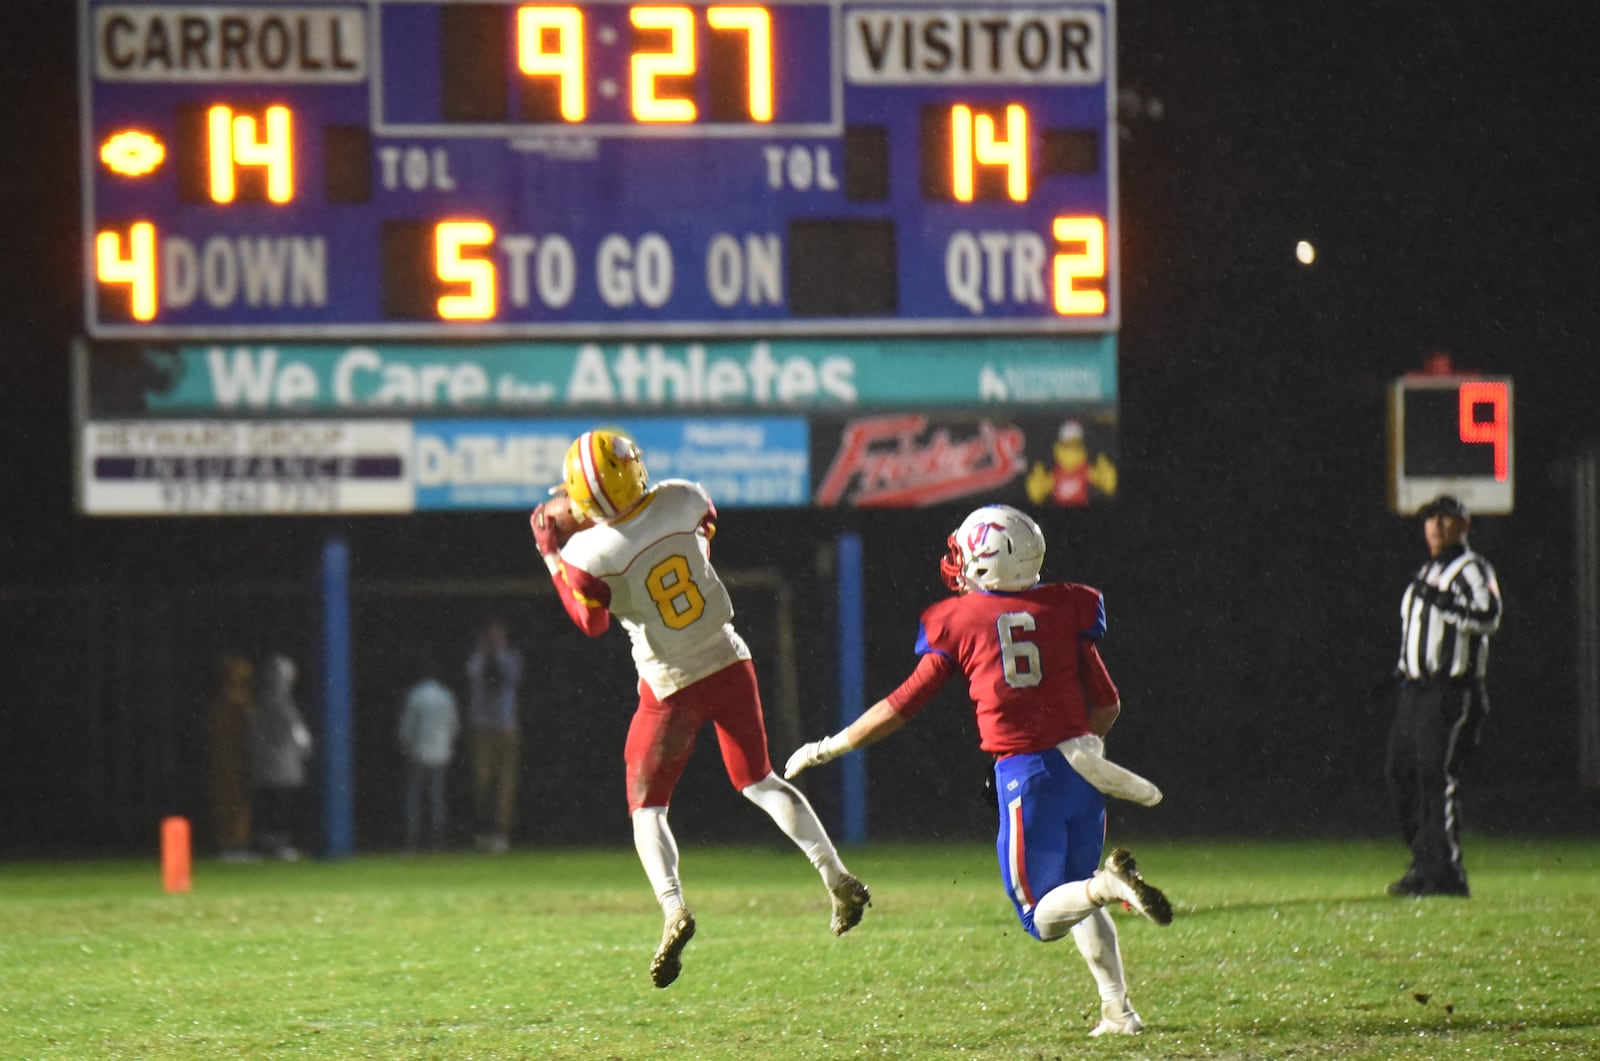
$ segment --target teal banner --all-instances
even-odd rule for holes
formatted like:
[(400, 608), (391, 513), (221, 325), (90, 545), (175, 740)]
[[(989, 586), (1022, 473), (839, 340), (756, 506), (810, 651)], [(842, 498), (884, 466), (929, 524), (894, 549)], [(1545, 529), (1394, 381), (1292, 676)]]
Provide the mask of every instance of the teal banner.
[(589, 409), (721, 408), (751, 411), (848, 410), (857, 406), (901, 407), (1115, 405), (1117, 400), (1116, 336), (1090, 336), (673, 343), (519, 343), (462, 345), (354, 344), (230, 344), (100, 348), (91, 353), (90, 404), (107, 395), (119, 415), (142, 412), (165, 415), (400, 413), (558, 413)]

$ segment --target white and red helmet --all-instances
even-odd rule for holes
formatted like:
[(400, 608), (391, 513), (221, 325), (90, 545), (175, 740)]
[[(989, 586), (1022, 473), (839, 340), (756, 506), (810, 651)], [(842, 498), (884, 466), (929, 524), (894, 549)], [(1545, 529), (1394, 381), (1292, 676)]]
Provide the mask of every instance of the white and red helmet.
[(1025, 513), (1009, 505), (988, 505), (973, 511), (947, 540), (948, 552), (941, 562), (941, 571), (949, 588), (959, 592), (978, 590), (1015, 592), (1028, 589), (1037, 584), (1045, 553), (1045, 539), (1037, 523)]

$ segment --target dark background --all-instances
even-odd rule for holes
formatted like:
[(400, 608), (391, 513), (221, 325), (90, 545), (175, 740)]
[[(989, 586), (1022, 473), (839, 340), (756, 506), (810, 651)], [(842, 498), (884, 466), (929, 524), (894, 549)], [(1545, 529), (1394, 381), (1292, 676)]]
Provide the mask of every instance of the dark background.
[[(1114, 831), (1183, 834), (1388, 833), (1380, 754), (1390, 705), (1368, 691), (1393, 661), (1399, 592), (1424, 553), (1419, 526), (1384, 509), (1384, 386), (1441, 350), (1460, 368), (1516, 378), (1517, 512), (1475, 522), (1472, 542), (1496, 564), (1508, 606), (1491, 665), (1492, 719), (1464, 793), (1469, 827), (1518, 833), (1595, 828), (1597, 801), (1578, 785), (1571, 461), (1600, 438), (1600, 269), (1596, 269), (1600, 16), (1590, 4), (1447, 2), (1300, 4), (1247, 0), (1183, 6), (1129, 0), (1118, 7), (1119, 80), (1126, 96), (1121, 154), (1121, 481), (1115, 506), (1047, 515), (1047, 574), (1103, 588), (1111, 617), (1105, 655), (1126, 703), (1116, 753), (1167, 788), (1160, 809), (1114, 812)], [(621, 633), (591, 644), (568, 628), (535, 573), (522, 513), (346, 519), (84, 519), (73, 513), (68, 342), (82, 330), (74, 4), (16, 0), (0, 8), (0, 81), (6, 153), (0, 164), (0, 493), (1, 851), (111, 850), (152, 845), (158, 815), (182, 811), (204, 820), (202, 707), (216, 651), (281, 645), (309, 663), (301, 701), (315, 718), (315, 579), (324, 540), (349, 542), (355, 577), (358, 847), (386, 846), (397, 839), (392, 715), (418, 654), (432, 648), (455, 666), (474, 624), (490, 610), (510, 617), (532, 673), (522, 844), (626, 839), (619, 764), (632, 684)], [(913, 513), (726, 512), (717, 544), (720, 568), (781, 571), (800, 614), (802, 738), (838, 725), (831, 542), (841, 529), (860, 532), (866, 547), (869, 698), (885, 693), (910, 670), (917, 611), (941, 593), (935, 561), (967, 505)], [(970, 712), (952, 688), (894, 742), (871, 754), (873, 836), (987, 836)], [(707, 740), (674, 807), (683, 838), (772, 839), (769, 825), (727, 789)], [(752, 591), (737, 601), (770, 700), (778, 622), (768, 594)], [(1304, 237), (1319, 250), (1313, 267), (1298, 265), (1292, 247)], [(829, 782), (807, 782), (828, 815), (837, 810)]]

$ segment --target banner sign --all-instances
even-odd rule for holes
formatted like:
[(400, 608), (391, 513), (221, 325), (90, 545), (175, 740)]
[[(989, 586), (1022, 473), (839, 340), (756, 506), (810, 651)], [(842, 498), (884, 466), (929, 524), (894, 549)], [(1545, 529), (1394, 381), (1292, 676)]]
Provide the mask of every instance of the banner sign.
[(541, 343), (462, 345), (266, 345), (92, 346), (88, 352), (90, 413), (113, 416), (278, 416), (446, 414), (560, 414), (582, 409), (667, 411), (710, 407), (751, 412), (851, 409), (858, 406), (933, 409), (970, 406), (1029, 407), (1117, 403), (1116, 336), (1060, 337), (582, 344)]
[[(547, 498), (548, 488), (562, 480), (564, 453), (573, 438), (597, 425), (591, 420), (557, 419), (420, 421), (415, 426), (415, 500), (417, 510), (508, 509), (530, 510)], [(648, 417), (613, 421), (606, 425), (624, 431), (641, 446), (652, 479), (683, 478), (702, 482), (720, 507), (789, 507), (810, 504), (809, 426), (804, 418), (697, 419)]]
[[(641, 444), (654, 476), (698, 479), (723, 507), (922, 507), (949, 502), (1009, 501), (1024, 507), (1079, 507), (1108, 502), (1117, 494), (1118, 435), (1114, 348), (1075, 338), (1048, 358), (1028, 342), (950, 346), (851, 342), (825, 348), (802, 343), (675, 347), (566, 347), (565, 372), (587, 361), (638, 388), (640, 366), (668, 365), (669, 349), (682, 356), (680, 379), (760, 381), (761, 394), (816, 394), (795, 380), (827, 381), (839, 402), (765, 414), (747, 391), (742, 409), (700, 416), (620, 403), (524, 405), (519, 415), (485, 397), (487, 414), (444, 414), (472, 406), (467, 395), (509, 394), (507, 364), (556, 373), (541, 359), (555, 347), (477, 347), (453, 361), (446, 347), (80, 347), (79, 369), (89, 371), (78, 444), (78, 507), (90, 515), (235, 514), (404, 514), (421, 510), (531, 510), (562, 477), (562, 459), (571, 438), (595, 426), (620, 427)], [(355, 387), (359, 365), (388, 387), (351, 406), (328, 402), (325, 386)], [(441, 414), (400, 417), (389, 402)], [(950, 401), (964, 386), (988, 400)], [(743, 378), (722, 361), (739, 349)], [(942, 395), (906, 408), (911, 394)]]
[[(572, 438), (596, 425), (588, 419), (531, 419), (521, 420), (370, 420), (236, 421), (218, 420), (92, 421), (81, 430), (79, 508), (89, 515), (405, 514), (417, 511), (532, 510), (562, 478), (563, 457)], [(681, 477), (702, 482), (721, 507), (786, 507), (810, 504), (810, 433), (805, 418), (646, 418), (611, 422), (639, 441), (654, 479)]]
[(847, 418), (813, 417), (812, 428), (817, 485), (813, 501), (819, 507), (921, 507), (960, 501), (976, 504), (1003, 501), (1027, 509), (1085, 506), (1109, 502), (1116, 495), (1119, 457), (1116, 413), (1110, 408), (1079, 407), (1054, 415), (942, 414), (892, 412)]
[(82, 428), (79, 459), (79, 508), (89, 515), (351, 514), (405, 512), (413, 509), (413, 489), (409, 471), (413, 427), (408, 421), (387, 421), (96, 421)]

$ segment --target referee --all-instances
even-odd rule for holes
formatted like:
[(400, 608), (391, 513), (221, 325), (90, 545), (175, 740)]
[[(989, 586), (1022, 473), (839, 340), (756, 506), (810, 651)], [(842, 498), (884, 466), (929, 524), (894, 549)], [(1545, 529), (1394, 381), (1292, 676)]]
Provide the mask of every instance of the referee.
[(1489, 710), (1485, 682), (1490, 638), (1501, 622), (1502, 601), (1495, 573), (1488, 561), (1469, 547), (1467, 536), (1471, 521), (1467, 507), (1456, 497), (1442, 494), (1419, 510), (1430, 557), (1405, 589), (1401, 603), (1401, 648), (1397, 667), (1398, 703), (1388, 740), (1385, 773), (1398, 813), (1402, 837), (1412, 851), (1412, 866), (1386, 889), (1390, 896), (1470, 895), (1459, 845), (1458, 791), (1462, 767), (1478, 741), (1480, 724)]

